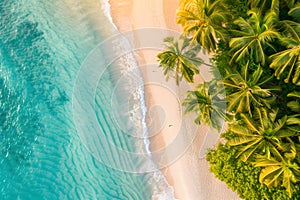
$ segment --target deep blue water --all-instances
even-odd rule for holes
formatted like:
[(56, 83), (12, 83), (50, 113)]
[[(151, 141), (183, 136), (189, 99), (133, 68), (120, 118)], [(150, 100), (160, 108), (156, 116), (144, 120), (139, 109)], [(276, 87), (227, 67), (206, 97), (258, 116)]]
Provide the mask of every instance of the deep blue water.
[[(138, 174), (122, 172), (122, 170), (112, 168), (93, 156), (91, 151), (82, 140), (85, 136), (90, 138), (89, 129), (79, 135), (74, 119), (74, 108), (73, 101), (77, 98), (73, 94), (79, 71), (86, 58), (95, 47), (110, 35), (116, 31), (107, 18), (101, 11), (101, 5), (92, 0), (54, 0), (50, 1), (30, 0), (0, 0), (0, 7), (0, 171), (0, 199), (92, 199), (106, 199), (143, 200), (151, 199), (155, 191), (154, 186), (160, 181), (153, 182), (153, 174)], [(115, 123), (108, 105), (111, 96), (106, 96), (115, 90), (119, 73), (107, 70), (96, 87), (95, 106), (96, 118), (105, 138), (118, 147), (128, 151), (135, 151), (138, 147), (142, 148), (140, 139), (138, 145), (127, 135), (123, 136), (124, 132), (136, 131), (137, 127), (130, 125), (124, 130), (119, 130)], [(130, 92), (120, 88), (120, 93), (115, 94), (116, 99), (126, 96)], [(106, 156), (107, 151), (102, 151), (103, 146), (99, 145), (96, 149), (99, 156)], [(100, 67), (106, 63), (106, 58), (104, 53), (102, 57), (97, 57)], [(82, 112), (83, 118), (89, 119), (89, 113)], [(125, 115), (118, 120), (127, 120)], [(117, 162), (115, 157), (111, 162)], [(88, 6), (92, 4), (97, 6)]]

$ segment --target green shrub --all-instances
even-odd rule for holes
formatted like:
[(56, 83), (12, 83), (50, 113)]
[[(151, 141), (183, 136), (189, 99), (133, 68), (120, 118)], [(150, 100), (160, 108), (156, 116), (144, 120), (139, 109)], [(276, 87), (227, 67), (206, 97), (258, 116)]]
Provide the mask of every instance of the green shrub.
[(284, 187), (269, 188), (259, 182), (259, 178), (260, 168), (256, 168), (250, 164), (235, 158), (235, 151), (232, 147), (221, 144), (220, 143), (216, 149), (210, 149), (207, 154), (206, 158), (210, 165), (210, 171), (215, 174), (218, 179), (226, 183), (229, 188), (238, 193), (238, 194), (242, 199), (251, 200), (260, 200), (264, 199), (277, 200), (290, 200), (288, 199), (296, 200), (300, 200), (300, 189), (299, 185), (295, 185), (295, 191), (291, 199), (288, 195)]

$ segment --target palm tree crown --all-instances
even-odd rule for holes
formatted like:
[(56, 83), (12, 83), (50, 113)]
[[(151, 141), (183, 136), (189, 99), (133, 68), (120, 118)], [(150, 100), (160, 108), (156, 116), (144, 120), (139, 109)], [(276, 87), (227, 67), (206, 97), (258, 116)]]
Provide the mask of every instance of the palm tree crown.
[(197, 116), (195, 120), (196, 124), (201, 124), (201, 122), (219, 130), (221, 128), (220, 124), (220, 120), (225, 118), (226, 105), (226, 101), (222, 98), (222, 94), (223, 90), (222, 87), (218, 87), (215, 82), (206, 82), (198, 86), (195, 91), (188, 91), (186, 99), (184, 99), (182, 103), (186, 108), (185, 113), (195, 112)]
[(296, 153), (294, 149), (290, 152), (288, 156), (281, 157), (278, 159), (273, 158), (269, 158), (265, 156), (258, 156), (257, 160), (254, 163), (256, 167), (263, 167), (260, 174), (259, 179), (260, 182), (265, 184), (269, 187), (274, 186), (284, 186), (289, 195), (290, 199), (292, 197), (293, 189), (294, 185), (300, 181), (300, 167), (299, 163), (295, 160)]
[(243, 161), (247, 161), (249, 159), (254, 159), (258, 155), (262, 155), (268, 158), (272, 157), (278, 159), (282, 157), (282, 152), (287, 152), (291, 150), (293, 143), (291, 137), (298, 136), (300, 135), (300, 133), (295, 126), (297, 127), (298, 122), (294, 123), (292, 118), (285, 116), (280, 119), (277, 119), (277, 111), (273, 110), (269, 111), (265, 109), (257, 109), (253, 118), (246, 114), (241, 114), (242, 120), (238, 123), (230, 125), (230, 131), (233, 133), (231, 138), (227, 141), (230, 146), (236, 146), (239, 150), (237, 156), (241, 158)]
[[(279, 79), (284, 77), (284, 80), (287, 84), (292, 78), (292, 83), (300, 85), (300, 24), (294, 21), (286, 20), (281, 22), (282, 26), (285, 30), (283, 33), (284, 36), (280, 38), (282, 44), (287, 47), (287, 49), (279, 52), (269, 57), (273, 61), (269, 66), (275, 70), (275, 76)], [(295, 19), (300, 20), (300, 4), (298, 4), (293, 8), (288, 13)]]
[(229, 44), (233, 53), (234, 51), (231, 61), (239, 61), (248, 56), (252, 57), (256, 63), (260, 63), (264, 65), (266, 61), (265, 48), (269, 47), (274, 50), (275, 50), (271, 43), (274, 39), (279, 37), (280, 35), (274, 27), (274, 24), (277, 20), (277, 16), (275, 12), (271, 11), (262, 17), (260, 13), (257, 9), (249, 10), (248, 14), (250, 17), (246, 21), (244, 18), (240, 18), (234, 21), (235, 24), (239, 26), (239, 30), (233, 30), (233, 32), (237, 37), (232, 38)]
[(287, 103), (287, 106), (293, 111), (300, 114), (300, 92), (294, 91), (290, 93), (286, 96), (289, 97), (295, 98), (295, 100), (292, 100)]
[(279, 4), (280, 4), (279, 0), (248, 0), (248, 4), (250, 7), (251, 8), (259, 8), (262, 12), (266, 12), (265, 11), (270, 9), (276, 12), (277, 15), (279, 12)]
[(196, 41), (206, 50), (209, 52), (214, 52), (216, 48), (216, 44), (219, 38), (223, 40), (226, 36), (224, 27), (223, 27), (227, 20), (228, 16), (226, 13), (226, 8), (221, 0), (195, 0), (187, 1), (183, 1), (177, 14), (178, 18), (177, 19), (177, 23), (182, 25), (185, 32), (191, 34)]
[(241, 113), (248, 112), (251, 116), (251, 111), (254, 106), (270, 108), (270, 104), (275, 98), (270, 91), (275, 90), (280, 90), (280, 88), (276, 87), (263, 88), (264, 84), (271, 80), (272, 77), (265, 78), (262, 76), (263, 72), (262, 68), (258, 64), (258, 67), (251, 76), (248, 67), (249, 63), (247, 63), (241, 71), (241, 73), (236, 70), (232, 71), (231, 69), (227, 69), (229, 75), (225, 77), (223, 83), (227, 91), (226, 99), (228, 100), (228, 104), (227, 108), (228, 112), (234, 112)]
[(170, 76), (174, 76), (176, 80), (177, 85), (179, 85), (179, 81), (185, 78), (187, 82), (193, 82), (193, 76), (199, 73), (198, 67), (203, 63), (203, 60), (197, 56), (200, 51), (200, 46), (194, 43), (188, 38), (184, 36), (181, 36), (178, 41), (174, 41), (174, 37), (168, 37), (163, 40), (166, 42), (165, 51), (157, 55), (159, 62), (161, 68), (163, 68), (163, 72), (167, 80), (168, 80)]

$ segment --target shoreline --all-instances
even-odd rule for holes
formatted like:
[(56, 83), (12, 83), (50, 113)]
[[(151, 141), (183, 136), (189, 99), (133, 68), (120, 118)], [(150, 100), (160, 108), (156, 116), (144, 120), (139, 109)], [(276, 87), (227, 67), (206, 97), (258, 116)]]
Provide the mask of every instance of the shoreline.
[[(147, 50), (143, 49), (137, 51), (138, 59), (145, 85), (145, 98), (147, 109), (147, 126), (151, 126), (148, 130), (156, 130), (154, 134), (150, 133), (150, 148), (151, 152), (156, 152), (168, 146), (173, 141), (176, 136), (175, 132), (179, 130), (182, 124), (182, 109), (177, 98), (175, 97), (163, 87), (148, 83), (159, 77), (164, 84), (171, 84), (174, 92), (176, 96), (183, 96), (189, 88), (177, 87), (174, 80), (171, 79), (166, 83), (161, 70), (157, 68), (158, 64), (155, 56), (160, 52), (157, 50)], [(209, 166), (205, 159), (199, 156), (200, 151), (206, 138), (207, 128), (200, 126), (195, 139), (192, 144), (183, 155), (166, 167), (160, 169), (169, 184), (174, 190), (174, 195), (176, 199), (186, 200), (205, 199), (214, 199), (219, 200), (224, 199), (239, 199), (236, 194), (227, 188), (226, 184), (215, 178), (213, 174), (209, 172)], [(176, 24), (176, 11), (179, 0), (109, 0), (113, 22), (120, 32), (126, 32), (141, 28), (153, 27), (172, 30), (179, 32), (182, 30), (180, 26)], [(168, 164), (168, 159), (172, 158), (172, 152), (165, 151), (164, 159)], [(133, 35), (134, 42), (141, 42), (140, 35)], [(162, 113), (159, 108), (163, 108), (165, 116), (165, 120), (160, 120)], [(203, 80), (199, 75), (196, 80)], [(208, 57), (204, 55), (206, 61)]]

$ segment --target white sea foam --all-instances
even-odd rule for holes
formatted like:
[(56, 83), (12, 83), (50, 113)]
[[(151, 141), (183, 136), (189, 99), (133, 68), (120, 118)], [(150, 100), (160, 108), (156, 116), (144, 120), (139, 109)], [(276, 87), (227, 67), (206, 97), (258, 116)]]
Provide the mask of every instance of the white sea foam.
[[(132, 46), (131, 48), (128, 41), (125, 46), (123, 42), (118, 43), (113, 46), (114, 50), (118, 52), (122, 51), (122, 56), (117, 60), (119, 60), (118, 64), (120, 67), (121, 74), (127, 78), (130, 83), (132, 83), (133, 96), (135, 104), (129, 114), (130, 120), (137, 126), (135, 130), (141, 131), (144, 143), (143, 148), (146, 152), (149, 158), (151, 158), (151, 152), (149, 147), (150, 143), (148, 136), (147, 126), (146, 122), (146, 118), (147, 108), (145, 104), (144, 93), (144, 81), (140, 72), (139, 67), (134, 55)], [(152, 197), (153, 200), (171, 200), (175, 199), (173, 187), (169, 185), (165, 177), (160, 170), (156, 169), (152, 174), (152, 180), (150, 184), (154, 191)], [(113, 22), (110, 7), (109, 0), (101, 0), (102, 4), (102, 9), (114, 27), (118, 30), (116, 26)], [(151, 162), (151, 165), (156, 166), (154, 162)], [(121, 40), (127, 40), (123, 36)]]
[(113, 22), (113, 21), (111, 13), (111, 6), (109, 2), (109, 0), (100, 0), (101, 2), (102, 9), (105, 15), (116, 29), (118, 28), (116, 26)]
[[(157, 169), (152, 171), (149, 175), (152, 174), (151, 182), (149, 183), (152, 188), (153, 186), (153, 193), (152, 200), (170, 200), (174, 199), (174, 195), (173, 188), (167, 183), (166, 179), (160, 170), (158, 170), (155, 163), (151, 159), (151, 152), (149, 148), (150, 142), (148, 138), (148, 132), (147, 128), (146, 119), (147, 108), (145, 104), (144, 93), (144, 81), (140, 72), (139, 67), (134, 55), (133, 50), (126, 38), (121, 36), (117, 37), (112, 46), (114, 53), (121, 56), (115, 61), (117, 65), (121, 75), (125, 81), (122, 85), (127, 90), (127, 93), (132, 95), (133, 99), (129, 100), (134, 103), (133, 104), (128, 112), (129, 119), (131, 124), (135, 124), (135, 129), (138, 133), (131, 133), (137, 136), (137, 148), (139, 149), (143, 148), (146, 152), (146, 155), (150, 158), (150, 162), (148, 168), (146, 165), (145, 169)], [(138, 144), (138, 138), (143, 138), (143, 144)]]

